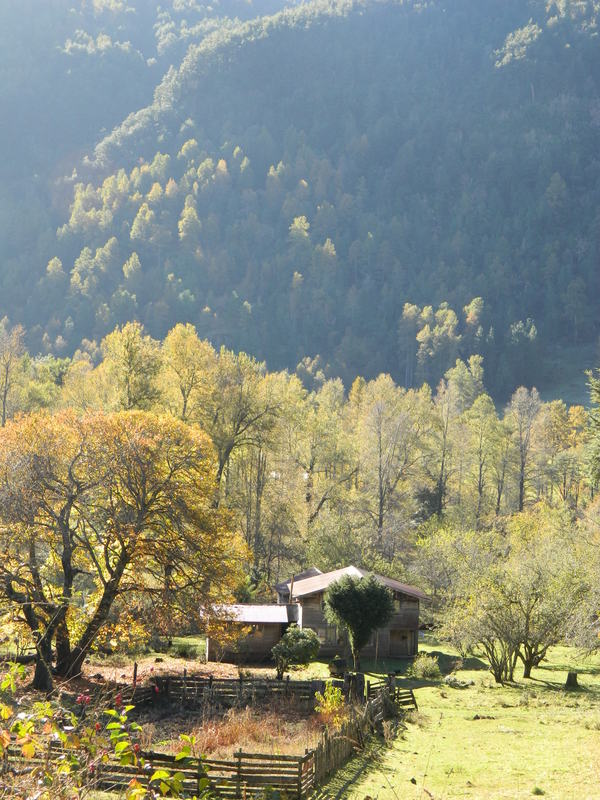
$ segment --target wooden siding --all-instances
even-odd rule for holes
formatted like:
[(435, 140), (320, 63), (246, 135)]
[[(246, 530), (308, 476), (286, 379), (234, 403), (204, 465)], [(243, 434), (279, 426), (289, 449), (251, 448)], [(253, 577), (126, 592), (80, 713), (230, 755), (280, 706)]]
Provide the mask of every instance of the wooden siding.
[(284, 626), (279, 623), (275, 624), (260, 624), (252, 626), (253, 630), (240, 641), (235, 648), (221, 648), (215, 640), (207, 639), (207, 661), (239, 661), (268, 660), (271, 656), (271, 649), (281, 638)]
[[(378, 635), (374, 635), (370, 643), (361, 651), (363, 656), (385, 658), (394, 656), (393, 650), (398, 651), (398, 641), (406, 642), (402, 656), (415, 656), (418, 650), (419, 600), (396, 594), (395, 599), (396, 611), (387, 626), (379, 630)], [(342, 631), (336, 631), (332, 636), (330, 632), (332, 628), (326, 620), (323, 608), (324, 593), (299, 600), (301, 607), (301, 627), (314, 629), (321, 640), (320, 657), (330, 658), (338, 654), (343, 655), (348, 649), (347, 635)], [(392, 645), (392, 635), (394, 640)]]

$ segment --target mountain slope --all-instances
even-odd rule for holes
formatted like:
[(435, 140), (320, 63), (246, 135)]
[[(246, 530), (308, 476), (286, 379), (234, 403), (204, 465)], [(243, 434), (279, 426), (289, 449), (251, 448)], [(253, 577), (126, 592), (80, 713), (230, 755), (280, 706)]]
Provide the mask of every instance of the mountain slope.
[[(132, 114), (97, 145), (70, 213), (51, 252), (62, 260), (41, 277), (20, 316), (49, 347), (71, 349), (84, 337), (101, 337), (116, 324), (137, 316), (158, 337), (179, 319), (194, 321), (203, 335), (266, 359), (276, 369), (317, 354), (343, 377), (389, 371), (397, 378), (436, 380), (458, 355), (484, 354), (488, 384), (497, 394), (508, 393), (517, 382), (541, 380), (539, 353), (554, 343), (592, 342), (598, 334), (595, 310), (600, 252), (600, 167), (597, 156), (600, 133), (600, 67), (594, 3), (458, 0), (452, 3), (309, 3), (265, 17), (204, 22), (178, 68), (171, 67), (155, 90), (153, 103)], [(484, 298), (476, 313), (461, 310), (475, 297)], [(403, 313), (406, 302), (419, 305), (417, 316)]]

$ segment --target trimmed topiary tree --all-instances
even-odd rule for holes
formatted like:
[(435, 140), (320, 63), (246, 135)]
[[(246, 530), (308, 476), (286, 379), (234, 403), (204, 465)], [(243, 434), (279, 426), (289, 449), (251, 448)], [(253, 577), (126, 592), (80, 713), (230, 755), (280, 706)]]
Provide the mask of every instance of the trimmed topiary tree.
[(300, 666), (306, 665), (316, 657), (320, 646), (319, 640), (315, 632), (311, 629), (301, 629), (293, 623), (287, 629), (278, 643), (272, 648), (271, 652), (276, 665), (277, 679), (282, 680), (285, 672), (293, 665)]
[(394, 609), (392, 593), (373, 576), (363, 579), (346, 575), (328, 587), (325, 597), (325, 616), (330, 623), (343, 627), (347, 630), (355, 671), (357, 667), (360, 650), (367, 644), (372, 633), (386, 624), (393, 614)]

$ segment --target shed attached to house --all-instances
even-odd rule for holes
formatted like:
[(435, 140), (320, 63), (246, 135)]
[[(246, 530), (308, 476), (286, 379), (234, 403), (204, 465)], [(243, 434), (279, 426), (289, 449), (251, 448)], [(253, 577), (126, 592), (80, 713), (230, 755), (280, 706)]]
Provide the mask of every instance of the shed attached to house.
[[(294, 604), (233, 604), (220, 606), (217, 610), (217, 617), (232, 633), (230, 645), (222, 646), (213, 638), (207, 637), (206, 658), (210, 661), (260, 661), (270, 659), (271, 649), (279, 640), (291, 622), (297, 622), (298, 607)], [(234, 636), (237, 630), (239, 637)]]

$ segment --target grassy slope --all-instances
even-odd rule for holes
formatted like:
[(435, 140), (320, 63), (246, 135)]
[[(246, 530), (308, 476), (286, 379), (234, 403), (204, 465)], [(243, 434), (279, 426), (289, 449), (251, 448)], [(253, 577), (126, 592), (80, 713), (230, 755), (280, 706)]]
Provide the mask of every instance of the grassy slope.
[[(569, 648), (554, 648), (548, 663), (535, 671), (532, 681), (520, 681), (515, 687), (497, 687), (482, 663), (473, 658), (459, 674), (460, 679), (473, 679), (476, 686), (462, 690), (452, 689), (442, 684), (430, 685), (416, 684), (420, 713), (390, 748), (379, 748), (358, 759), (337, 775), (324, 793), (325, 797), (358, 800), (370, 796), (379, 800), (411, 800), (418, 798), (478, 798), (525, 798), (537, 793), (562, 800), (584, 800), (600, 797), (600, 658), (590, 661), (581, 660)], [(562, 688), (568, 668), (579, 668), (581, 692), (565, 692)], [(449, 648), (432, 643), (421, 646), (423, 651), (443, 651), (442, 664), (453, 653)]]

